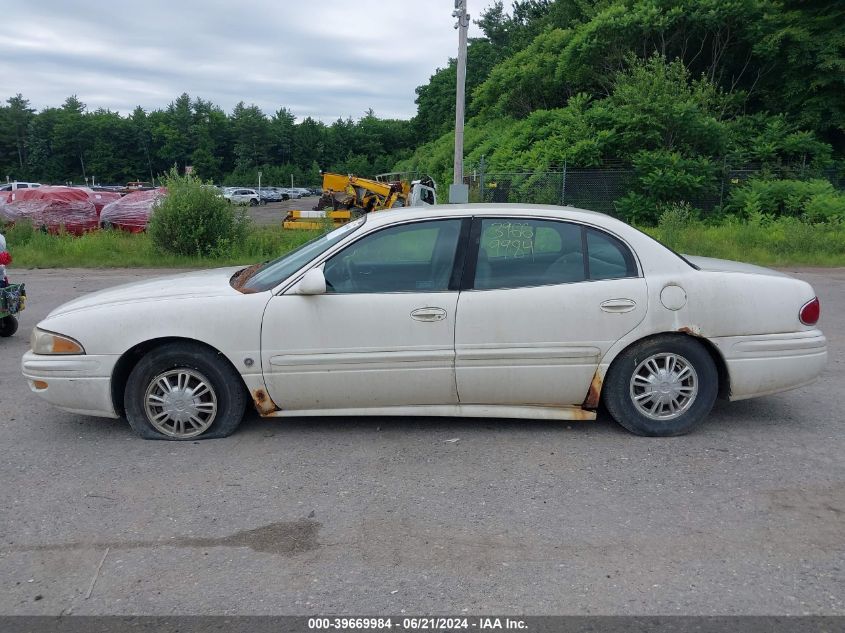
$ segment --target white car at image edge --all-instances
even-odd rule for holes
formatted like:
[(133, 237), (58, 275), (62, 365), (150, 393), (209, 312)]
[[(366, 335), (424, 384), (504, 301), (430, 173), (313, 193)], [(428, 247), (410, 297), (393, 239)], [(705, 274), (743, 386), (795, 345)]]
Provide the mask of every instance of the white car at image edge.
[(38, 188), (42, 186), (41, 183), (31, 182), (15, 181), (3, 184), (0, 184), (0, 192), (4, 192), (15, 191), (19, 189)]
[(679, 256), (631, 226), (602, 214), (570, 208), (521, 205), (451, 205), (370, 213), (272, 262), (245, 268), (208, 270), (148, 280), (88, 294), (56, 308), (35, 328), (21, 367), (33, 393), (64, 410), (96, 416), (123, 417), (144, 438), (187, 439), (227, 436), (238, 427), (249, 401), (267, 417), (380, 415), (458, 416), (592, 420), (601, 401), (619, 424), (640, 435), (660, 436), (684, 434), (705, 419), (717, 397), (738, 400), (787, 390), (815, 380), (827, 363), (826, 339), (818, 328), (819, 302), (811, 285), (769, 269), (729, 261)]

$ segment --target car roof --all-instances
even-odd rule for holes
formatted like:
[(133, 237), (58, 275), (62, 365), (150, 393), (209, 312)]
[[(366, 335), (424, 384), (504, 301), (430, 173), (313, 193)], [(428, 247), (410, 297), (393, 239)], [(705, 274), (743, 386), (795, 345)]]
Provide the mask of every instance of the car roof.
[(367, 222), (369, 226), (387, 224), (404, 219), (417, 219), (475, 215), (506, 216), (517, 217), (546, 216), (558, 219), (578, 221), (603, 225), (624, 223), (606, 214), (567, 206), (508, 203), (475, 203), (471, 204), (447, 204), (386, 210), (369, 214)]

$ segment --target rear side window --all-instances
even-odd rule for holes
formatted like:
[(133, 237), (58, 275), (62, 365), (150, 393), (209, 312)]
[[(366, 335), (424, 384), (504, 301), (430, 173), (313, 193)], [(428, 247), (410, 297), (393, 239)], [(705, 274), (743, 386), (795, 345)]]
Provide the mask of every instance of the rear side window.
[(480, 290), (513, 288), (636, 277), (638, 273), (635, 260), (629, 248), (618, 239), (602, 231), (571, 222), (522, 218), (486, 218), (481, 220), (478, 251), (473, 287)]
[(586, 277), (581, 227), (573, 223), (530, 219), (517, 219), (493, 218), (481, 220), (481, 233), (473, 288), (478, 289), (511, 288), (583, 281)]

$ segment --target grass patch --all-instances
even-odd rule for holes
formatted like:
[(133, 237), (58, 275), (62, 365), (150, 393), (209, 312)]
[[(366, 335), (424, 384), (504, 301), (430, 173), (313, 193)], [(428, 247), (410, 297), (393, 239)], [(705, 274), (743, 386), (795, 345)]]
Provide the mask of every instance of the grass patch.
[(96, 231), (77, 237), (66, 235), (52, 235), (35, 231), (30, 227), (18, 225), (5, 230), (9, 250), (14, 258), (13, 266), (23, 268), (54, 268), (77, 267), (101, 268), (124, 267), (172, 267), (205, 268), (234, 265), (248, 265), (277, 257), (295, 248), (316, 236), (318, 232), (285, 230), (280, 227), (261, 227), (250, 230), (243, 241), (221, 256), (187, 256), (164, 253), (156, 249), (147, 233), (131, 234), (115, 230)]
[(709, 224), (693, 219), (678, 219), (664, 216), (658, 227), (642, 229), (679, 253), (742, 261), (767, 266), (793, 266), (797, 265), (830, 267), (845, 266), (845, 225), (838, 221), (826, 223), (808, 223), (793, 217), (772, 218), (760, 216), (744, 220), (730, 216), (718, 224)]

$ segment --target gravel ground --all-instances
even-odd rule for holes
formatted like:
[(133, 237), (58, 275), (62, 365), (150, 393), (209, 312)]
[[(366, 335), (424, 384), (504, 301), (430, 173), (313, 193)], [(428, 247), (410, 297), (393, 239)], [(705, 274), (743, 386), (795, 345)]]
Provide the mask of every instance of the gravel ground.
[(842, 395), (845, 297), (845, 269), (796, 271), (796, 275), (813, 283), (823, 302), (823, 327), (830, 341), (830, 365), (819, 382), (799, 390), (750, 401), (718, 404), (707, 423), (691, 436), (652, 440), (629, 435), (606, 418), (583, 423), (393, 418), (266, 420), (253, 416), (229, 439), (187, 443), (150, 442), (136, 438), (124, 422), (79, 416), (55, 410), (30, 393), (18, 370), (30, 330), (51, 308), (82, 293), (167, 271), (76, 270), (10, 271), (16, 281), (26, 281), (31, 297), (17, 336), (0, 340), (0, 444), (0, 614), (323, 614), (332, 613), (719, 614), (845, 614), (845, 440)]
[(303, 210), (311, 210), (318, 202), (319, 196), (307, 197), (252, 207), (247, 207), (248, 213), (256, 225), (261, 226), (276, 225), (280, 225), (289, 211), (294, 209)]

